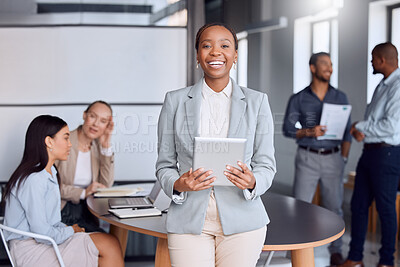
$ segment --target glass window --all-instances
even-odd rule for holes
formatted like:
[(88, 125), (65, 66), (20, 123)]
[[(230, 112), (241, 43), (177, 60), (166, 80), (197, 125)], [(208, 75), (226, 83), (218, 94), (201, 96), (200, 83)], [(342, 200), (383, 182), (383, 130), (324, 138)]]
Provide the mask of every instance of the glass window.
[(328, 21), (321, 21), (323, 22), (318, 22), (313, 24), (312, 34), (313, 36), (312, 49), (313, 53), (322, 52), (328, 52), (329, 54), (330, 48), (330, 22)]
[(237, 34), (238, 40), (238, 58), (237, 62), (236, 69), (232, 67), (231, 71), (230, 72), (230, 76), (241, 86), (247, 87), (247, 74), (248, 52), (248, 46), (247, 33), (243, 32)]
[(338, 71), (339, 65), (339, 39), (338, 20), (334, 18), (331, 22), (331, 47), (330, 51), (333, 70), (330, 81), (331, 85), (337, 88), (338, 86), (338, 75), (339, 69)]
[(400, 50), (400, 7), (396, 7), (398, 8), (393, 8), (392, 10), (391, 33), (391, 42), (395, 45), (398, 50)]
[[(393, 0), (391, 1), (374, 1), (369, 4), (368, 39), (368, 62), (372, 60), (371, 52), (377, 44), (389, 41), (393, 43), (399, 51), (400, 47), (400, 0)], [(374, 75), (372, 65), (368, 63), (367, 71), (367, 103), (370, 103), (375, 89), (383, 77), (380, 75)]]
[(325, 52), (330, 53), (333, 67), (333, 72), (331, 77), (330, 82), (332, 86), (337, 87), (338, 85), (338, 21), (339, 20), (335, 19), (328, 20), (316, 22), (312, 24), (312, 53)]

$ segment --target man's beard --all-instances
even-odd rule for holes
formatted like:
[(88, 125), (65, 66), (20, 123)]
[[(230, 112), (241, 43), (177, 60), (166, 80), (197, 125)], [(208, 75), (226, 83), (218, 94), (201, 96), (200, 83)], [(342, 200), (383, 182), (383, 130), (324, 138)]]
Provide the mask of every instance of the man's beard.
[(328, 84), (330, 80), (330, 76), (328, 79), (325, 79), (321, 74), (320, 76), (317, 72), (315, 76), (316, 78), (317, 79), (323, 82), (328, 82)]

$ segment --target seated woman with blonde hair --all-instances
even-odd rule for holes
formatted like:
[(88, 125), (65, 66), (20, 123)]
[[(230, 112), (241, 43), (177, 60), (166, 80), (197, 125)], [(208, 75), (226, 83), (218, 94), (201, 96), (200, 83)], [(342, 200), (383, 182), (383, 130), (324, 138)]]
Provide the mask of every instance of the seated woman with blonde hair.
[(56, 161), (55, 165), (60, 175), (61, 193), (61, 208), (62, 222), (70, 225), (77, 224), (88, 232), (105, 232), (99, 226), (99, 220), (93, 215), (89, 211), (86, 204), (86, 198), (97, 191), (98, 188), (110, 187), (114, 181), (114, 157), (111, 148), (111, 135), (114, 126), (112, 118), (112, 109), (110, 105), (103, 101), (99, 100), (90, 104), (83, 113), (83, 124), (76, 129), (72, 131), (70, 137), (72, 145), (71, 151), (67, 161)]

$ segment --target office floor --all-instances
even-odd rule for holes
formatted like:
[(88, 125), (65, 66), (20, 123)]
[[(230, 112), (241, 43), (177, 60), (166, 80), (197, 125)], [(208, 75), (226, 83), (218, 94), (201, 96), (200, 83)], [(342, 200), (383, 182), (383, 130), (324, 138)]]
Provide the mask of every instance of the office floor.
[[(374, 267), (378, 264), (379, 256), (378, 251), (380, 246), (379, 241), (381, 237), (377, 234), (368, 234), (367, 241), (365, 245), (364, 256), (364, 261), (365, 267)], [(324, 245), (326, 246), (319, 247), (314, 250), (315, 256), (315, 267), (325, 267), (329, 266), (329, 254), (327, 248), (328, 245)], [(147, 261), (145, 262), (127, 262), (125, 266), (128, 267), (154, 267), (154, 261)], [(347, 231), (343, 237), (344, 244), (343, 249), (344, 256), (346, 256), (348, 251), (348, 245), (350, 241), (350, 236)], [(268, 256), (268, 252), (263, 252), (257, 264), (257, 267), (262, 267), (265, 263)], [(400, 254), (399, 249), (396, 253), (396, 266), (400, 266)], [(286, 256), (286, 253), (282, 252), (278, 252), (273, 256), (282, 257)]]
[[(379, 259), (379, 255), (378, 251), (380, 247), (380, 236), (377, 234), (368, 234), (364, 252), (364, 261), (365, 267), (375, 267), (377, 264)], [(314, 252), (315, 256), (315, 267), (325, 267), (329, 266), (329, 254), (327, 249), (328, 245), (326, 245), (321, 247), (315, 248)], [(154, 267), (154, 261), (147, 261), (145, 262), (126, 262), (126, 267)], [(344, 244), (343, 249), (344, 257), (346, 257), (348, 250), (348, 245), (350, 241), (350, 236), (347, 231), (343, 237)], [(263, 252), (257, 264), (257, 267), (262, 267), (265, 263), (269, 252)], [(400, 266), (400, 254), (399, 249), (396, 254), (396, 266)], [(286, 253), (282, 252), (278, 252), (273, 256), (282, 257), (286, 256)]]
[[(379, 259), (379, 255), (378, 251), (380, 247), (379, 221), (378, 224), (378, 229), (376, 234), (369, 233), (367, 236), (367, 240), (364, 247), (364, 261), (365, 267), (375, 267), (377, 264)], [(349, 249), (350, 235), (349, 227), (350, 219), (350, 209), (349, 205), (351, 196), (351, 192), (345, 192), (345, 196), (343, 209), (344, 213), (344, 217), (346, 224), (346, 231), (343, 237), (343, 256), (346, 257)], [(327, 249), (328, 245), (326, 245), (319, 247), (315, 248), (314, 252), (315, 258), (315, 267), (325, 267), (329, 266), (329, 258), (330, 256)], [(148, 257), (143, 260), (139, 260), (131, 259), (125, 263), (125, 267), (154, 267), (154, 261)], [(256, 267), (264, 266), (269, 252), (263, 252), (260, 257)], [(400, 248), (399, 243), (397, 245), (398, 249), (395, 254), (396, 259), (395, 266), (400, 266)], [(278, 252), (273, 256), (282, 257), (286, 256), (285, 252)], [(0, 262), (0, 263), (0, 267), (11, 266)]]
[[(368, 234), (364, 252), (364, 259), (365, 267), (375, 267), (379, 259), (378, 251), (380, 247), (379, 240), (380, 242), (380, 234)], [(315, 248), (314, 252), (315, 256), (315, 267), (325, 267), (329, 266), (329, 254), (327, 248), (328, 244), (320, 247)], [(150, 259), (140, 261), (132, 259), (128, 261), (126, 261), (125, 267), (154, 267), (154, 261)], [(348, 251), (348, 245), (350, 241), (350, 235), (347, 230), (343, 237), (344, 244), (343, 247), (343, 252), (345, 258)], [(269, 252), (263, 252), (260, 257), (256, 267), (264, 266)], [(400, 249), (398, 249), (395, 254), (396, 258), (396, 266), (400, 266)], [(287, 256), (285, 252), (276, 252), (274, 256), (281, 257)], [(1, 264), (0, 262), (0, 267), (11, 266), (8, 264)], [(349, 221), (347, 216), (345, 216), (346, 226)]]
[[(364, 247), (364, 260), (365, 267), (375, 267), (379, 260), (380, 236), (379, 231), (379, 224), (378, 229), (376, 234), (368, 233), (367, 236), (367, 240)], [(347, 230), (343, 236), (343, 256), (346, 257), (349, 249), (350, 235), (349, 227), (350, 221), (349, 200), (350, 196), (345, 196), (347, 198), (347, 202), (345, 198), (344, 211), (344, 216)], [(328, 244), (314, 249), (315, 263), (315, 267), (325, 267), (329, 266), (330, 256), (327, 248)], [(128, 267), (154, 267), (154, 261), (147, 261), (145, 262), (127, 262), (125, 266)], [(257, 267), (263, 267), (268, 257), (268, 252), (263, 252), (257, 264)], [(400, 242), (397, 245), (398, 248), (395, 254), (396, 259), (395, 266), (400, 266)], [(287, 253), (285, 252), (276, 252), (273, 257), (285, 257)]]

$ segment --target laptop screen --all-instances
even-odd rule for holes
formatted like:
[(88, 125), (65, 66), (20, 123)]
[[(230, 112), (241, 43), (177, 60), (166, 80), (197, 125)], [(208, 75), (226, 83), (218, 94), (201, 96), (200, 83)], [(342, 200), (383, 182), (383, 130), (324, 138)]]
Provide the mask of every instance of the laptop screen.
[(161, 185), (159, 181), (157, 180), (154, 185), (149, 195), (150, 200), (154, 203), (154, 202), (159, 194), (159, 193), (161, 189)]

